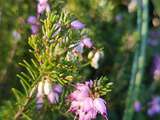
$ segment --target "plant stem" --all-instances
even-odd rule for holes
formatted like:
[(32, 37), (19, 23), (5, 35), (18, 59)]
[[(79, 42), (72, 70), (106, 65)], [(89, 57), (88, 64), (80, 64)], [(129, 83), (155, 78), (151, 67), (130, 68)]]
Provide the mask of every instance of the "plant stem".
[[(124, 115), (123, 120), (132, 120), (133, 118), (134, 111), (133, 106), (134, 101), (138, 99), (139, 92), (140, 90), (140, 86), (142, 79), (142, 77), (144, 73), (144, 69), (145, 63), (144, 64), (146, 53), (146, 42), (148, 31), (148, 0), (138, 0), (137, 7), (137, 22), (139, 35), (141, 40), (140, 51), (137, 49), (135, 54), (133, 63), (131, 76), (129, 89), (128, 94), (127, 102), (126, 103), (126, 107)], [(139, 52), (139, 56), (138, 54)]]

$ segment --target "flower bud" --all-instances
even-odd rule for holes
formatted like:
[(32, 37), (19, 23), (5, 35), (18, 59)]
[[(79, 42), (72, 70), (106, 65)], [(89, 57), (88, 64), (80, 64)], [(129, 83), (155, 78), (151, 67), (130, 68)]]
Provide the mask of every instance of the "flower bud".
[(44, 85), (42, 81), (41, 80), (38, 84), (38, 89), (37, 87), (38, 95), (43, 95), (43, 87)]
[(86, 26), (84, 24), (77, 20), (71, 22), (71, 27), (74, 29), (79, 30), (77, 29), (82, 29)]
[(36, 105), (37, 109), (39, 109), (43, 107), (43, 101), (44, 103), (43, 96), (38, 96), (36, 101)]
[(88, 55), (88, 59), (92, 59), (94, 55), (94, 52), (92, 51), (90, 51)]
[(86, 37), (83, 39), (82, 38), (82, 43), (83, 43), (85, 47), (90, 48), (94, 47), (93, 46), (93, 44), (90, 38)]
[(58, 85), (54, 85), (53, 89), (54, 91), (55, 92), (60, 94), (62, 91), (62, 86), (57, 84)]
[(97, 51), (91, 61), (91, 66), (96, 69), (98, 69), (99, 65), (99, 61), (102, 57), (103, 59), (103, 55), (104, 56), (102, 51)]
[(47, 95), (52, 91), (52, 86), (49, 80), (45, 80), (44, 85), (44, 94)]
[(50, 103), (53, 104), (57, 103), (59, 100), (59, 95), (56, 93), (52, 91), (47, 95), (47, 96)]

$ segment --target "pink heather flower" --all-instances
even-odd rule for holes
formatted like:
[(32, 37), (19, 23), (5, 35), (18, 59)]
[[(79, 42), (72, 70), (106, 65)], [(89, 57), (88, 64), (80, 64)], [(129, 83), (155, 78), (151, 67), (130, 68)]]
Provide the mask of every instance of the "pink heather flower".
[(69, 99), (71, 103), (71, 105), (69, 109), (69, 111), (75, 113), (76, 117), (79, 117), (79, 120), (89, 120), (96, 119), (97, 114), (100, 113), (106, 120), (107, 118), (107, 110), (105, 104), (107, 103), (101, 98), (95, 98), (92, 96), (91, 95), (92, 92), (91, 89), (93, 86), (93, 81), (90, 80), (90, 81), (85, 82), (85, 84), (80, 84), (80, 83), (75, 86), (76, 90), (69, 95)]
[(86, 37), (84, 38), (83, 38), (81, 42), (83, 43), (85, 47), (90, 48), (94, 47), (93, 46), (93, 44), (90, 38)]
[(79, 30), (77, 29), (82, 29), (86, 26), (78, 20), (75, 20), (71, 22), (71, 27), (74, 29)]
[(27, 23), (31, 25), (33, 25), (37, 24), (38, 20), (37, 20), (36, 16), (29, 16), (27, 20)]
[(136, 112), (140, 112), (141, 110), (141, 103), (139, 101), (135, 101), (134, 104), (134, 109)]
[(48, 101), (52, 104), (54, 104), (58, 102), (59, 100), (59, 96), (62, 91), (62, 86), (57, 84), (52, 87), (51, 83), (49, 82), (51, 81), (45, 80), (44, 82), (42, 81), (38, 83), (37, 91), (36, 100), (36, 105), (39, 110), (43, 105), (43, 101), (44, 103), (43, 97), (46, 97), (43, 95), (46, 95), (48, 99)]

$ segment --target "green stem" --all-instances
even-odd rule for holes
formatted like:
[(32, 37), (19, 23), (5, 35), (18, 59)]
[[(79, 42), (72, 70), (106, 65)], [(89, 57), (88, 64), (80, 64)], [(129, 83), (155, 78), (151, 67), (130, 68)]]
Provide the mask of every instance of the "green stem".
[[(137, 19), (138, 31), (140, 36), (141, 42), (142, 40), (140, 47), (140, 52), (137, 48), (134, 58), (134, 62), (133, 63), (131, 76), (129, 89), (128, 94), (126, 105), (126, 107), (124, 115), (123, 120), (132, 120), (133, 118), (134, 111), (133, 106), (134, 101), (138, 99), (138, 97), (140, 90), (140, 86), (142, 79), (142, 77), (144, 73), (144, 68), (145, 64), (144, 64), (146, 53), (146, 42), (148, 31), (148, 0), (138, 0), (137, 9)], [(141, 8), (141, 4), (142, 6), (144, 8)], [(139, 52), (139, 57), (138, 55)]]
[(142, 0), (142, 5), (143, 9), (142, 16), (142, 27), (141, 32), (142, 42), (140, 48), (140, 54), (138, 60), (138, 70), (136, 75), (135, 86), (134, 97), (135, 95), (135, 100), (138, 99), (138, 96), (140, 92), (140, 87), (142, 80), (142, 78), (144, 74), (145, 61), (146, 53), (146, 44), (148, 33), (148, 0)]

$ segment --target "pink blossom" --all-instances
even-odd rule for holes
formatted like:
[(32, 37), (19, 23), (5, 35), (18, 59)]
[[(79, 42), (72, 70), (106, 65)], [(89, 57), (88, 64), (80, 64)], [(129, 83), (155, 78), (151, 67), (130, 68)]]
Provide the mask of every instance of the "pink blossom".
[(76, 90), (72, 92), (69, 96), (69, 100), (71, 103), (71, 107), (70, 105), (69, 111), (75, 113), (76, 117), (75, 115), (76, 119), (78, 117), (79, 120), (89, 120), (96, 119), (97, 114), (100, 113), (106, 120), (107, 118), (107, 110), (105, 104), (107, 103), (101, 98), (95, 98), (93, 93), (92, 95), (92, 91), (91, 89), (93, 86), (93, 81), (91, 80), (86, 82), (84, 83), (86, 84), (79, 84), (81, 83), (76, 84), (75, 89), (76, 87)]
[(90, 93), (86, 92), (82, 91), (84, 92), (77, 90), (73, 92), (69, 95), (69, 99), (72, 100), (83, 100), (84, 98), (89, 96), (89, 94)]
[(56, 93), (52, 91), (47, 95), (47, 96), (50, 103), (53, 104), (57, 103), (59, 100), (59, 95)]

